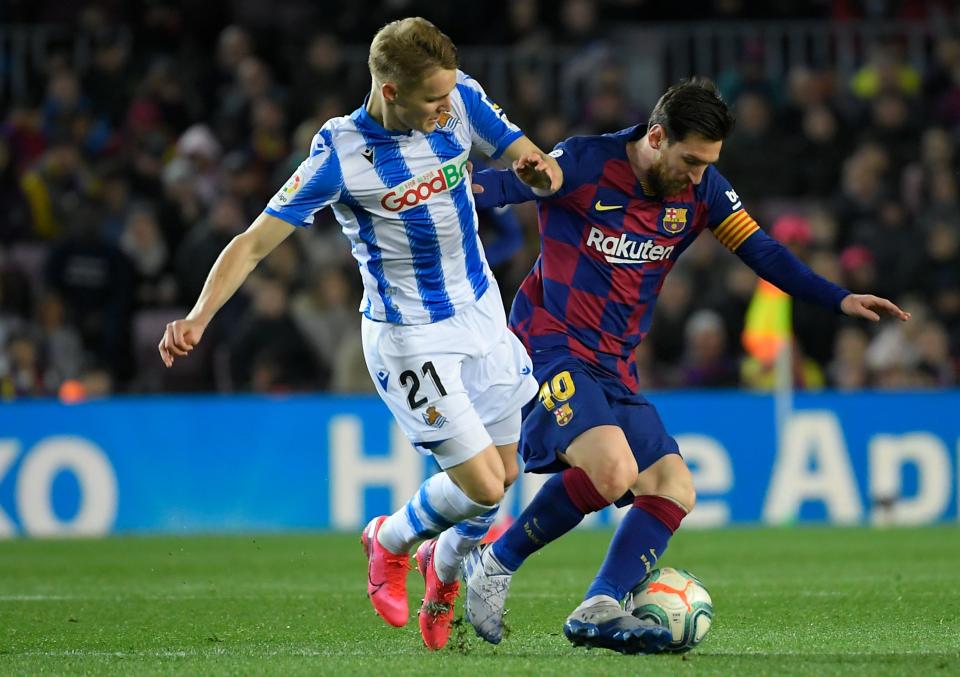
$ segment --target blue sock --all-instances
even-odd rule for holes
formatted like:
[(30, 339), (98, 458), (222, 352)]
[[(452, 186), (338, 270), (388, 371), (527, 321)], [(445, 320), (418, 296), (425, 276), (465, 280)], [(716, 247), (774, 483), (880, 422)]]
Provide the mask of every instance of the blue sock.
[(598, 493), (586, 473), (578, 468), (571, 468), (550, 478), (515, 522), (493, 544), (493, 554), (500, 563), (511, 572), (516, 571), (526, 558), (544, 546), (576, 527), (587, 513), (604, 508), (610, 503)]
[(662, 497), (643, 496), (638, 498), (619, 526), (614, 535), (606, 557), (596, 577), (586, 593), (584, 599), (599, 595), (606, 595), (619, 601), (652, 569), (665, 550), (670, 539), (685, 513), (679, 506)]

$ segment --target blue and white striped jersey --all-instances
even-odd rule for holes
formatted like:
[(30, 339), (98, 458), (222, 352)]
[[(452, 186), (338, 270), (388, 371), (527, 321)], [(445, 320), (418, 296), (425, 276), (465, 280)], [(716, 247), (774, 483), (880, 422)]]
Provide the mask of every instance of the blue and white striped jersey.
[(458, 70), (456, 87), (451, 95), (451, 112), (440, 119), (432, 133), (388, 131), (368, 115), (363, 105), (349, 116), (330, 119), (314, 137), (309, 156), (267, 205), (265, 212), (298, 226), (312, 225), (315, 212), (329, 204), (352, 245), (352, 253), (358, 262), (365, 289), (360, 309), (369, 319), (400, 324), (425, 324), (443, 320), (477, 301), (493, 281), (478, 234), (475, 206), (465, 167), (472, 146), (495, 159), (522, 133), (488, 97), (476, 81)]

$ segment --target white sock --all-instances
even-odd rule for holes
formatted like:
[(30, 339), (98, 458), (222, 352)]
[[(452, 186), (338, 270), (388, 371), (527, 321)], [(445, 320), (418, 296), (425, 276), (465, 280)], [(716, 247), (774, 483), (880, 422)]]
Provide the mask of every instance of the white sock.
[(493, 506), (479, 504), (473, 501), (456, 486), (446, 473), (441, 472), (430, 477), (421, 486), (417, 493), (402, 507), (385, 520), (378, 533), (378, 541), (389, 551), (397, 554), (409, 552), (416, 542), (436, 536), (459, 522), (482, 514), (490, 510)]
[(434, 566), (439, 579), (445, 583), (450, 583), (457, 578), (462, 561), (471, 550), (479, 544), (488, 531), (496, 516), (499, 506), (496, 506), (482, 514), (460, 522), (442, 533), (439, 538), (433, 556)]

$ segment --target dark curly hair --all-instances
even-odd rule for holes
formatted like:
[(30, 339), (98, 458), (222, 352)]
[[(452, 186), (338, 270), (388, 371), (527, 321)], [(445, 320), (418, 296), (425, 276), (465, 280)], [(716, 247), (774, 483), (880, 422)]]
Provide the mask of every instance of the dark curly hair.
[(657, 123), (663, 127), (670, 142), (681, 142), (691, 133), (696, 134), (709, 141), (723, 141), (733, 128), (735, 120), (732, 113), (720, 94), (714, 82), (707, 78), (696, 77), (688, 80), (684, 80), (670, 87), (659, 99), (648, 119), (648, 130)]

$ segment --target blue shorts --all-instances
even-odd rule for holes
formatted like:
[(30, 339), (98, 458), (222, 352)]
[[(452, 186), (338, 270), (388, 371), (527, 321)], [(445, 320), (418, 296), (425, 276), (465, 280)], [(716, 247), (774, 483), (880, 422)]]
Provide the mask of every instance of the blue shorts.
[(539, 394), (524, 407), (519, 449), (525, 464), (524, 472), (555, 473), (570, 467), (558, 459), (557, 452), (564, 452), (576, 437), (592, 428), (603, 425), (613, 425), (622, 429), (637, 462), (639, 470), (643, 471), (665, 455), (680, 453), (675, 439), (667, 433), (655, 407), (643, 396), (633, 392), (615, 376), (563, 350), (535, 352), (533, 356), (534, 375), (540, 386)]

